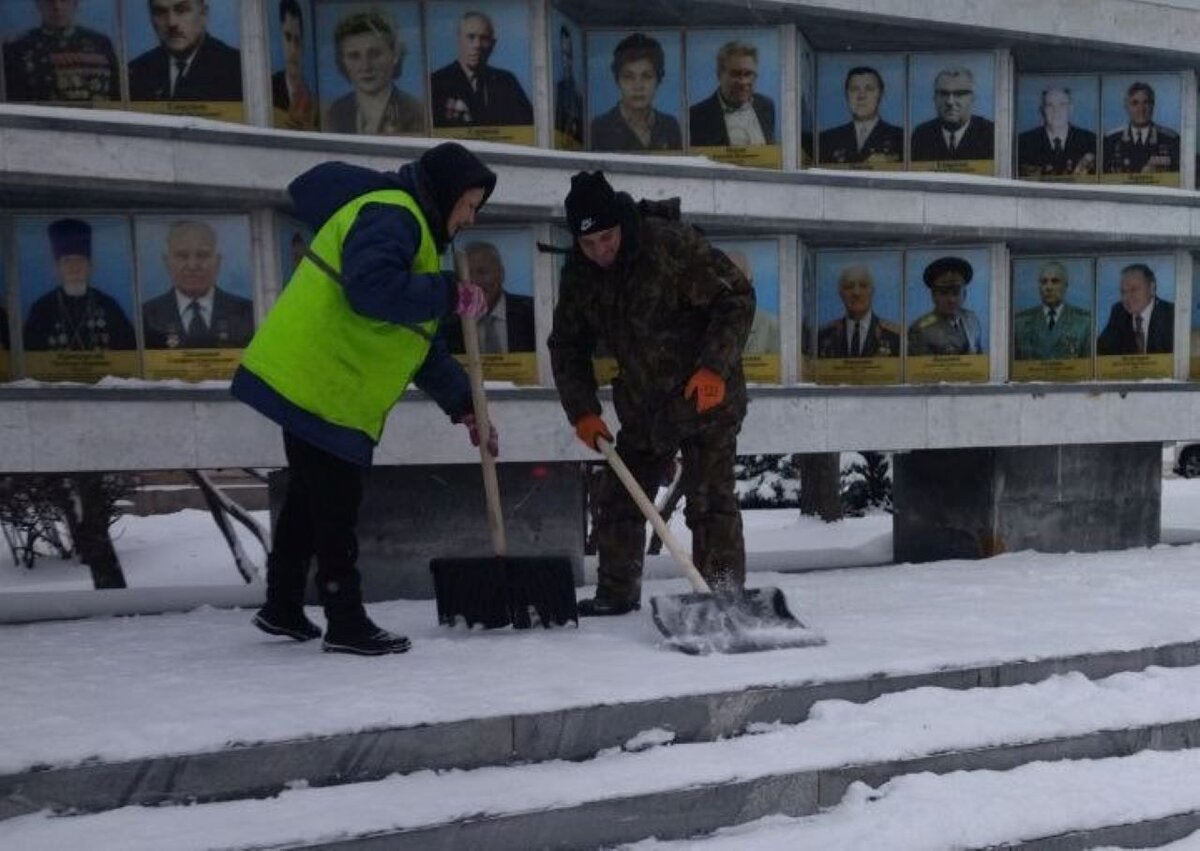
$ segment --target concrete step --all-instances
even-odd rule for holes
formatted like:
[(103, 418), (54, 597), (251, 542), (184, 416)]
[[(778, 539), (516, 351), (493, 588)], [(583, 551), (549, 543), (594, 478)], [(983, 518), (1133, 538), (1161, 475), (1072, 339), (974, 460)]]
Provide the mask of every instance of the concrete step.
[[(292, 789), (269, 801), (236, 801), (188, 807), (128, 807), (113, 812), (56, 819), (26, 815), (4, 828), (31, 847), (66, 847), (85, 834), (92, 848), (120, 847), (121, 838), (181, 829), (221, 847), (288, 847), (426, 849), (596, 848), (653, 837), (664, 839), (691, 837), (772, 815), (813, 816), (831, 807), (868, 804), (861, 790), (899, 787), (905, 795), (912, 778), (1028, 772), (1031, 766), (1092, 762), (1146, 752), (1182, 752), (1200, 745), (1200, 721), (1191, 697), (1200, 689), (1200, 667), (1118, 675), (1093, 684), (1077, 674), (1033, 685), (967, 689), (921, 689), (887, 695), (865, 704), (825, 702), (813, 719), (797, 725), (754, 726), (749, 734), (721, 741), (655, 747), (647, 751), (603, 753), (587, 761), (489, 767), (466, 772), (425, 772), (322, 789)], [(1063, 821), (1045, 841), (1095, 823)], [(1155, 812), (1134, 809), (1134, 815), (1177, 816), (1180, 828), (1188, 823), (1185, 811)], [(666, 731), (642, 731), (641, 744), (671, 739)], [(1200, 789), (1200, 749), (1187, 761)], [(799, 844), (778, 847), (862, 847)], [(1077, 721), (1084, 707), (1091, 726)]]
[[(881, 696), (926, 687), (960, 690), (1039, 682), (1054, 674), (1074, 671), (1093, 679), (1154, 666), (1173, 668), (1200, 665), (1200, 640), (1144, 648), (906, 674), (692, 695), (638, 702), (583, 706), (556, 711), (480, 718), (443, 723), (392, 727), (335, 736), (288, 741), (237, 743), (220, 750), (60, 768), (39, 768), (0, 777), (0, 820), (42, 809), (92, 812), (139, 804), (219, 801), (275, 795), (298, 780), (315, 787), (359, 782), (425, 770), (467, 769), (559, 760), (585, 760), (654, 728), (669, 731), (676, 744), (712, 742), (741, 735), (754, 724), (800, 724), (816, 701), (841, 700), (862, 705)], [(1168, 735), (1192, 735), (1189, 729)]]

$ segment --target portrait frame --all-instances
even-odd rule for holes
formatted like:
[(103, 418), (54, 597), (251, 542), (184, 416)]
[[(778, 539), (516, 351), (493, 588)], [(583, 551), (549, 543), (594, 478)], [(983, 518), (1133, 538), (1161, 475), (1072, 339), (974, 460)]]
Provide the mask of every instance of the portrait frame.
[[(493, 0), (483, 5), (467, 0), (440, 0), (425, 3), (426, 41), (431, 135), (440, 138), (456, 138), (530, 145), (536, 145), (535, 120), (532, 108), (534, 88), (531, 50), (528, 35), (532, 30), (529, 4), (521, 0)], [(530, 119), (527, 123), (513, 119), (512, 110), (523, 111), (525, 106), (512, 97), (506, 98), (510, 112), (501, 121), (499, 116), (464, 125), (447, 124), (441, 117), (448, 105), (436, 103), (439, 99), (446, 100), (439, 93), (439, 74), (451, 71), (457, 62), (457, 36), (459, 21), (465, 13), (483, 11), (491, 18), (496, 36), (494, 49), (486, 64), (502, 78), (507, 73), (507, 82), (498, 79), (496, 83), (512, 93), (517, 86), (529, 105)]]
[[(74, 84), (82, 86), (69, 97), (38, 97), (45, 85), (60, 89), (62, 85), (50, 82), (47, 76), (38, 82), (25, 85), (16, 83), (18, 66), (32, 60), (37, 31), (41, 29), (42, 18), (33, 3), (0, 3), (0, 53), (3, 57), (4, 101), (12, 103), (29, 103), (86, 108), (120, 109), (124, 106), (125, 80), (125, 57), (122, 47), (123, 40), (119, 23), (118, 0), (93, 0), (77, 8), (73, 23), (76, 32), (72, 35), (74, 49), (66, 52), (72, 55), (86, 55), (92, 57), (88, 67), (96, 66), (94, 56), (104, 54), (102, 39), (107, 40), (115, 64), (110, 75), (101, 74), (85, 83), (67, 73), (61, 84)], [(83, 97), (86, 90), (107, 90), (105, 97)], [(54, 63), (50, 62), (46, 72), (51, 72)]]
[(816, 159), (816, 55), (806, 38), (798, 31), (797, 42), (798, 83), (797, 87), (798, 111), (798, 140), (797, 163), (799, 168), (806, 169), (815, 166)]
[(756, 299), (756, 313), (742, 358), (744, 371), (747, 381), (765, 384), (779, 384), (781, 380), (781, 336), (780, 289), (781, 245), (779, 239), (774, 237), (714, 237), (709, 241), (712, 246), (719, 249), (745, 273), (748, 268)]
[[(1095, 308), (1095, 257), (1069, 254), (1017, 256), (1011, 260), (1012, 299), (1010, 330), (1010, 379), (1014, 381), (1082, 381), (1094, 378)], [(1054, 329), (1049, 329), (1047, 315), (1040, 292), (1040, 275), (1049, 264), (1058, 264), (1066, 274), (1067, 285), (1061, 305), (1057, 310)], [(1053, 287), (1052, 278), (1048, 275), (1048, 286)]]
[[(315, 11), (317, 30), (323, 37), (316, 39), (316, 72), (321, 132), (369, 136), (386, 136), (399, 135), (428, 136), (430, 124), (427, 87), (428, 67), (424, 43), (424, 27), (420, 5), (414, 0), (381, 0), (381, 2), (317, 3)], [(339, 69), (336, 31), (340, 23), (356, 15), (370, 13), (385, 16), (397, 39), (405, 48), (398, 73), (393, 76), (391, 92), (387, 104), (380, 112), (374, 129), (362, 128), (353, 85)]]
[[(685, 31), (685, 88), (688, 110), (686, 137), (689, 152), (730, 164), (775, 169), (782, 168), (782, 134), (780, 106), (782, 102), (782, 36), (778, 28), (759, 27), (730, 29), (696, 28)], [(717, 97), (718, 84), (717, 57), (723, 45), (741, 41), (757, 50), (757, 75), (752, 106), (765, 140), (762, 144), (737, 144), (728, 139), (728, 131), (724, 128), (723, 108)], [(729, 144), (721, 143), (717, 135), (724, 135)]]
[[(1049, 182), (1096, 183), (1099, 179), (1101, 150), (1100, 77), (1096, 74), (1018, 74), (1015, 107), (1014, 175), (1021, 180)], [(1060, 89), (1070, 93), (1071, 109), (1068, 134), (1060, 142), (1062, 153), (1056, 157), (1048, 138), (1041, 112), (1042, 93)]]
[(318, 84), (316, 43), (315, 34), (317, 23), (313, 0), (290, 0), (298, 5), (301, 15), (301, 79), (307, 90), (301, 102), (292, 103), (296, 95), (287, 82), (281, 17), (282, 7), (280, 0), (266, 0), (264, 10), (267, 18), (272, 96), (272, 127), (296, 130), (319, 130), (321, 112)]
[[(1131, 254), (1103, 254), (1096, 257), (1096, 378), (1102, 380), (1168, 379), (1174, 376), (1174, 348), (1176, 344), (1174, 328), (1175, 301), (1177, 289), (1175, 255), (1171, 253)], [(1151, 315), (1149, 327), (1146, 331), (1149, 354), (1130, 352), (1113, 353), (1104, 336), (1110, 322), (1119, 322), (1120, 271), (1131, 264), (1144, 264), (1152, 270), (1156, 279), (1156, 295), (1170, 308), (1161, 310), (1156, 306)], [(1167, 351), (1159, 350), (1163, 341), (1171, 343)]]
[[(139, 320), (144, 348), (144, 377), (151, 379), (205, 380), (230, 378), (240, 361), (242, 352), (254, 331), (254, 270), (249, 217), (244, 214), (217, 212), (199, 212), (195, 214), (141, 214), (134, 216), (134, 247), (139, 283)], [(181, 318), (172, 298), (174, 287), (167, 264), (167, 237), (173, 225), (186, 222), (202, 223), (212, 230), (216, 240), (216, 252), (220, 255), (215, 277), (216, 287), (232, 299), (226, 299), (228, 309), (214, 305), (210, 323), (216, 344), (188, 345)], [(247, 307), (240, 299), (249, 301), (247, 328)]]
[[(1101, 75), (1101, 116), (1103, 128), (1100, 183), (1109, 183), (1179, 187), (1181, 182), (1182, 81), (1178, 73), (1124, 73)], [(1129, 137), (1125, 98), (1129, 88), (1136, 83), (1148, 84), (1154, 91), (1152, 119), (1155, 130), (1148, 144), (1140, 151)]]
[[(135, 267), (129, 217), (113, 213), (39, 214), (14, 216), (12, 231), (25, 377), (49, 381), (94, 382), (106, 376), (135, 377), (141, 372), (136, 317)], [(91, 267), (88, 276), (88, 313), (76, 318), (66, 306), (56, 307), (55, 299), (61, 285), (49, 232), (52, 222), (75, 219), (88, 224)], [(121, 338), (110, 349), (105, 338)], [(104, 348), (92, 348), (100, 340)]]
[[(821, 53), (817, 55), (816, 138), (816, 162), (820, 168), (891, 171), (906, 170), (907, 108), (907, 53)], [(845, 89), (847, 73), (856, 68), (870, 68), (876, 70), (883, 82), (883, 92), (878, 111), (879, 122), (866, 141), (866, 149), (860, 153), (855, 136), (853, 117), (848, 111)]]
[[(555, 6), (551, 11), (549, 29), (549, 54), (553, 68), (553, 86), (551, 92), (554, 116), (553, 147), (559, 150), (584, 150), (586, 140), (587, 106), (587, 81), (586, 48), (584, 29)], [(568, 32), (572, 48), (570, 79), (566, 76), (562, 53), (562, 30)]]
[[(908, 383), (965, 382), (987, 382), (990, 378), (990, 307), (992, 276), (992, 253), (989, 246), (962, 246), (912, 247), (905, 251), (905, 376)], [(941, 258), (961, 258), (972, 267), (971, 281), (962, 288), (961, 325), (957, 331), (946, 328), (945, 321), (935, 315), (932, 289), (924, 283), (925, 268)], [(962, 351), (953, 351), (957, 340), (966, 340)], [(942, 348), (939, 352), (930, 353), (930, 348)]]
[(1189, 380), (1195, 381), (1200, 379), (1200, 300), (1196, 297), (1200, 296), (1200, 256), (1192, 254), (1192, 281), (1191, 320), (1189, 324)]
[[(996, 174), (996, 94), (995, 90), (996, 56), (991, 52), (964, 52), (960, 53), (909, 53), (908, 92), (908, 166), (910, 171), (935, 171), (970, 174), (991, 175)], [(974, 96), (970, 123), (958, 143), (958, 153), (948, 154), (942, 137), (934, 95), (934, 84), (941, 70), (966, 67), (974, 77)]]
[[(586, 31), (587, 89), (586, 101), (588, 150), (623, 153), (648, 154), (679, 154), (684, 152), (683, 132), (686, 104), (683, 59), (683, 29), (648, 27), (637, 29), (602, 29)], [(658, 42), (664, 53), (664, 76), (650, 105), (659, 115), (653, 132), (662, 134), (657, 138), (652, 135), (650, 148), (637, 148), (603, 144), (605, 139), (615, 140), (619, 129), (625, 126), (618, 115), (619, 89), (611, 70), (615, 49), (621, 40), (636, 33), (642, 33)], [(667, 146), (668, 138), (678, 135), (679, 144)], [(632, 131), (625, 129), (620, 138), (632, 137)], [(597, 137), (602, 132), (603, 137), (598, 144)]]
[[(818, 384), (895, 385), (903, 381), (903, 358), (904, 336), (899, 317), (903, 316), (903, 290), (904, 253), (902, 249), (839, 249), (821, 249), (816, 252), (815, 279), (815, 311), (812, 334), (815, 344), (813, 377)], [(850, 354), (845, 318), (848, 311), (838, 289), (843, 272), (862, 266), (869, 272), (873, 286), (873, 295), (869, 307), (873, 318), (863, 332), (859, 355)]]
[(12, 354), (20, 333), (19, 323), (15, 321), (20, 311), (15, 310), (8, 285), (8, 277), (9, 260), (8, 253), (10, 242), (2, 237), (6, 235), (5, 223), (0, 220), (0, 383), (12, 380), (14, 360)]

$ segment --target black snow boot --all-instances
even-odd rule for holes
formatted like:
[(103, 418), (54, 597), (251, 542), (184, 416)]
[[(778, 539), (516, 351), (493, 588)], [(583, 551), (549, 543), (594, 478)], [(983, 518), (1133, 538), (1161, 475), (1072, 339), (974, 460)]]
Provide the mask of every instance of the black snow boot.
[(345, 653), (367, 656), (374, 656), (407, 652), (411, 646), (410, 639), (383, 629), (374, 624), (360, 607), (357, 611), (346, 613), (329, 612), (329, 624), (322, 646), (323, 651)]
[(290, 605), (268, 602), (252, 618), (253, 625), (271, 635), (287, 637), (303, 642), (321, 637), (322, 631), (318, 626), (308, 619), (300, 605)]
[(617, 616), (640, 610), (640, 601), (622, 601), (598, 596), (594, 598), (581, 600), (578, 604), (578, 612), (580, 616)]

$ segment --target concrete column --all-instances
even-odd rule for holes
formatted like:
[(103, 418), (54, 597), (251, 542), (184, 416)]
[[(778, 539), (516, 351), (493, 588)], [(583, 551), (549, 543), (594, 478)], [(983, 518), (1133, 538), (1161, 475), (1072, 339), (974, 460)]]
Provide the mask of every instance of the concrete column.
[(1153, 545), (1159, 542), (1161, 497), (1161, 443), (1147, 443), (929, 450), (895, 454), (893, 462), (894, 488), (894, 555), (896, 562), (919, 562), (953, 558), (983, 558), (1005, 552), (1029, 549), (1045, 552), (1091, 552)]

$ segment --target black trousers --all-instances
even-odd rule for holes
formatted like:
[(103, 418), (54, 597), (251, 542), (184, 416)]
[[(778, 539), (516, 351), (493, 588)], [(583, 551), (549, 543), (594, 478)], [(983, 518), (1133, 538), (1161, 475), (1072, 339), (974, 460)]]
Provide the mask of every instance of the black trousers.
[(367, 470), (327, 452), (285, 431), (284, 444), (288, 465), (288, 478), (285, 496), (275, 527), (271, 553), (268, 559), (267, 603), (302, 606), (310, 563), (315, 555), (318, 598), (331, 618), (343, 613), (349, 616), (362, 610), (361, 576), (356, 566), (358, 547), (356, 529)]

